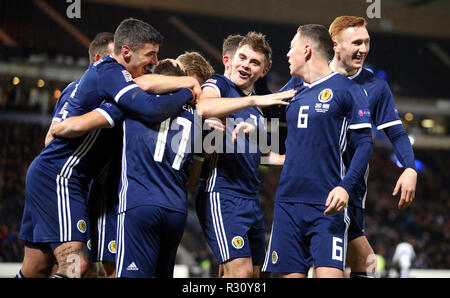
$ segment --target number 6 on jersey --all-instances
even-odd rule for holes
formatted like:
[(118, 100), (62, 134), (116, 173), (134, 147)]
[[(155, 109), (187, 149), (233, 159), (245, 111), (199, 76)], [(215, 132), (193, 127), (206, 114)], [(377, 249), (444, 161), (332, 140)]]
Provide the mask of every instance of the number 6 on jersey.
[(307, 128), (308, 120), (308, 115), (307, 113), (303, 113), (304, 110), (309, 110), (309, 106), (300, 106), (298, 117), (298, 122), (297, 127), (300, 128)]

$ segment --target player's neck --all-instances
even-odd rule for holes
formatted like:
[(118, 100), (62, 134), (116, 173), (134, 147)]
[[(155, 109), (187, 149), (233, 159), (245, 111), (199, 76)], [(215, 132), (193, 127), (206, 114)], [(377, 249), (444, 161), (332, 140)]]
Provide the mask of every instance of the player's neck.
[(306, 83), (312, 83), (330, 74), (331, 72), (330, 67), (329, 67), (327, 62), (325, 62), (319, 61), (313, 65), (311, 64), (307, 65), (303, 77)]
[(120, 64), (124, 66), (126, 69), (126, 64), (124, 59), (123, 59), (122, 55), (116, 55), (114, 54), (112, 55), (115, 60)]
[(254, 89), (254, 85), (251, 85), (251, 86), (244, 89), (242, 88), (240, 88), (242, 92), (246, 95), (250, 95)]
[(337, 59), (335, 56), (331, 62), (330, 62), (329, 66), (332, 71), (335, 72), (339, 73), (348, 77), (353, 75), (357, 73), (359, 69), (360, 68), (352, 68), (348, 67)]

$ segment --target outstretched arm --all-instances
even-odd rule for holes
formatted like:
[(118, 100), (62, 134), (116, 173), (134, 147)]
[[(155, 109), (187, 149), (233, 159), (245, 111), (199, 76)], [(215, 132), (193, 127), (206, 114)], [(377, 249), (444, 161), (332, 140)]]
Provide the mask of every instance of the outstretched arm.
[(188, 76), (169, 76), (157, 74), (147, 74), (134, 79), (135, 83), (143, 90), (150, 93), (161, 94), (177, 91), (183, 88), (187, 88), (195, 90), (196, 93), (200, 94), (201, 90), (200, 86), (198, 82), (195, 78)]
[(219, 97), (219, 95), (215, 89), (209, 86), (205, 86), (196, 106), (197, 112), (202, 116), (206, 118), (215, 117), (221, 118), (238, 111), (254, 106), (265, 107), (275, 105), (288, 105), (289, 103), (283, 100), (294, 97), (295, 96), (296, 90), (291, 90), (283, 92), (260, 96), (251, 96), (243, 97), (238, 100), (235, 98), (225, 98)]

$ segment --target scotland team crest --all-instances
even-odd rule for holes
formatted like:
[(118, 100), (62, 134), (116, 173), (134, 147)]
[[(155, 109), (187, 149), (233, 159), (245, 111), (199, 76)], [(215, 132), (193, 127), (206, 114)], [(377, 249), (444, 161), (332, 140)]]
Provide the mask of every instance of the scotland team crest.
[(232, 246), (237, 249), (241, 249), (244, 245), (244, 239), (240, 236), (235, 236), (232, 240)]
[(271, 256), (272, 262), (272, 264), (276, 264), (278, 260), (278, 255), (276, 251), (273, 251)]
[(77, 226), (78, 230), (82, 233), (85, 233), (86, 231), (87, 225), (86, 227), (86, 222), (84, 220), (80, 220), (77, 222)]
[(113, 241), (110, 241), (108, 245), (108, 249), (111, 253), (115, 254), (116, 252), (116, 241), (112, 240)]
[(323, 90), (319, 93), (318, 99), (320, 102), (325, 103), (331, 100), (333, 96), (333, 93), (331, 89), (328, 88)]

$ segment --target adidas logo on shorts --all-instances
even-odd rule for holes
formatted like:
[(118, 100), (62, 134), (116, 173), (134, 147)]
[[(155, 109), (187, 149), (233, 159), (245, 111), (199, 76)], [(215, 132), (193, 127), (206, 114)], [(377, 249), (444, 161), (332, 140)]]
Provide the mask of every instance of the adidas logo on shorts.
[(139, 270), (139, 269), (133, 261), (126, 269), (128, 271), (135, 271)]

